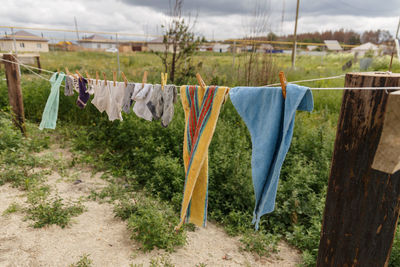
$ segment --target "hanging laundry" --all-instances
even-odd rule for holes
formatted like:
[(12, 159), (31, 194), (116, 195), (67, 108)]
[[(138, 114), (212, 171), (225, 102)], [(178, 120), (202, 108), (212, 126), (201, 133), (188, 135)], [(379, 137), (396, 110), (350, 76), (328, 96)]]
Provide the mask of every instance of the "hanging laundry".
[(151, 84), (145, 84), (143, 88), (141, 83), (136, 83), (135, 86), (134, 92), (132, 95), (132, 100), (136, 101), (135, 106), (134, 104), (133, 110), (137, 116), (146, 120), (151, 121), (153, 116), (152, 115), (151, 111), (148, 109), (147, 104), (149, 101), (152, 95), (153, 91), (153, 85)]
[(64, 95), (66, 96), (70, 96), (74, 95), (74, 88), (75, 84), (74, 80), (71, 76), (67, 75), (65, 77), (65, 86)]
[(311, 91), (308, 88), (292, 84), (286, 86), (286, 99), (283, 98), (281, 87), (236, 87), (230, 90), (229, 94), (232, 102), (238, 112), (246, 124), (251, 135), (252, 145), (252, 176), (256, 202), (254, 212), (253, 223), (255, 223), (255, 228), (258, 229), (261, 216), (274, 210), (278, 182), (281, 168), (286, 155), (289, 149), (292, 137), (296, 110), (313, 111), (313, 99)]
[(84, 78), (79, 78), (79, 95), (77, 100), (76, 103), (79, 108), (83, 109), (88, 101), (90, 97), (90, 95), (86, 92), (87, 90), (86, 86), (87, 84), (87, 80)]
[(123, 104), (122, 110), (129, 115), (131, 106), (133, 103), (132, 96), (134, 92), (135, 86), (135, 84), (133, 83), (128, 83), (126, 87), (125, 86), (125, 91), (124, 95)]
[(94, 93), (94, 80), (92, 79), (87, 79), (88, 82), (87, 87), (86, 93), (90, 94), (88, 95), (93, 95)]
[(111, 97), (108, 84), (106, 84), (106, 81), (97, 80), (97, 85), (95, 82), (93, 87), (94, 91), (94, 97), (91, 102), (101, 113), (109, 109), (111, 100)]
[(229, 89), (225, 87), (210, 86), (206, 88), (194, 86), (182, 86), (180, 89), (181, 100), (185, 114), (185, 129), (184, 138), (183, 155), (185, 170), (185, 180), (184, 193), (181, 211), (180, 222), (176, 229), (179, 229), (185, 221), (193, 223), (199, 226), (206, 224), (207, 210), (208, 186), (208, 148), (213, 135), (224, 98)]
[(51, 87), (50, 93), (46, 103), (45, 108), (42, 115), (42, 119), (39, 128), (41, 130), (45, 129), (43, 128), (55, 129), (58, 115), (59, 101), (59, 92), (60, 94), (59, 88), (63, 80), (64, 80), (65, 74), (61, 72), (62, 73), (54, 73), (51, 77), (50, 79)]
[(125, 87), (125, 83), (123, 82), (115, 82), (109, 81), (108, 84), (109, 84), (109, 88), (111, 99), (109, 109), (107, 110), (106, 111), (108, 115), (110, 121), (119, 120), (123, 120), (121, 112), (123, 104)]
[(175, 85), (165, 85), (163, 91), (160, 84), (154, 86), (152, 97), (147, 104), (147, 106), (155, 119), (161, 119), (161, 125), (166, 128), (172, 120), (174, 113), (174, 104), (177, 98), (177, 90)]

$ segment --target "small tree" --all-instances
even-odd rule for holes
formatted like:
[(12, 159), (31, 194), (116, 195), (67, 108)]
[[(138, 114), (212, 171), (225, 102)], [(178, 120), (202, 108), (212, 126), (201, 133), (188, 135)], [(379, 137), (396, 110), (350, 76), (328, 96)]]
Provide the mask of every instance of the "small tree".
[(165, 72), (169, 73), (169, 77), (172, 83), (176, 80), (177, 73), (184, 77), (195, 69), (191, 63), (191, 59), (198, 46), (201, 42), (200, 38), (196, 38), (193, 30), (196, 21), (192, 22), (191, 23), (190, 16), (187, 22), (182, 16), (182, 9), (184, 0), (175, 0), (173, 7), (170, 1), (170, 17), (169, 22), (162, 26), (165, 30), (163, 37), (163, 42), (165, 46), (165, 52), (157, 52), (157, 55), (161, 58)]

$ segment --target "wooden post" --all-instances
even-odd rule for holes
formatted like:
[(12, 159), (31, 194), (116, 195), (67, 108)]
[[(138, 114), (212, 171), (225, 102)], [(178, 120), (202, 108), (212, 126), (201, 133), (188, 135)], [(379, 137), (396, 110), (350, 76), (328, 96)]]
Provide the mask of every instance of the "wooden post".
[(36, 56), (37, 67), (40, 69), (38, 71), (40, 75), (41, 73), (41, 69), (40, 56)]
[[(22, 133), (26, 136), (25, 122), (23, 101), (21, 88), (20, 81), (20, 77), (18, 69), (18, 65), (10, 62), (4, 62), (5, 66), (5, 70), (7, 82), (9, 99), (9, 103), (12, 109), (14, 122), (20, 129)], [(8, 61), (17, 62), (13, 55), (9, 54), (4, 54), (2, 58)]]
[[(345, 90), (343, 97), (335, 143), (324, 214), (317, 262), (317, 266), (387, 266), (399, 216), (400, 204), (400, 172), (390, 174), (375, 170), (371, 168), (382, 132), (388, 96), (385, 90)], [(359, 87), (400, 86), (400, 74), (374, 73), (350, 73), (346, 75), (345, 87)]]

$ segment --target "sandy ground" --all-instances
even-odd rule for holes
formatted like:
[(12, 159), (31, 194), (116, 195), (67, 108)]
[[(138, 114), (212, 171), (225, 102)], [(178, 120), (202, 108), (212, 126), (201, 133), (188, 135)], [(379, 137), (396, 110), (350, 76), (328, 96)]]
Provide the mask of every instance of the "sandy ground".
[[(87, 211), (75, 218), (70, 226), (63, 229), (55, 225), (39, 229), (32, 228), (29, 221), (24, 221), (24, 214), (18, 212), (5, 216), (1, 216), (3, 212), (11, 203), (16, 202), (24, 206), (26, 198), (25, 193), (6, 185), (0, 187), (0, 266), (67, 266), (78, 261), (83, 254), (90, 254), (89, 258), (93, 260), (93, 266), (123, 266), (138, 265), (149, 266), (151, 259), (165, 257), (176, 266), (195, 266), (201, 263), (211, 266), (296, 266), (301, 260), (301, 256), (298, 251), (281, 242), (278, 248), (280, 252), (268, 258), (260, 258), (250, 253), (240, 251), (240, 243), (237, 238), (229, 237), (222, 228), (210, 223), (206, 228), (199, 228), (194, 232), (187, 232), (187, 244), (173, 253), (167, 253), (162, 250), (154, 250), (148, 253), (144, 253), (139, 250), (140, 245), (131, 240), (124, 221), (114, 218), (112, 205), (93, 201), (84, 201)], [(108, 183), (101, 179), (99, 174), (92, 175), (91, 171), (77, 168), (70, 172), (75, 177), (79, 177), (83, 182), (77, 185), (73, 185), (73, 179), (62, 177), (56, 172), (48, 175), (46, 183), (63, 198), (74, 200), (87, 196), (92, 189), (99, 190)], [(56, 151), (57, 157), (61, 155), (67, 160), (71, 157), (70, 153), (54, 147), (51, 151)]]

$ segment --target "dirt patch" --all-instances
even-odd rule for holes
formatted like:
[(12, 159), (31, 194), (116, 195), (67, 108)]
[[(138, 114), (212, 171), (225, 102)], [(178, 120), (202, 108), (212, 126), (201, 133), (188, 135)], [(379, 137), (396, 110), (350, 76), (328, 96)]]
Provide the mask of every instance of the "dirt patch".
[[(18, 212), (5, 216), (0, 216), (0, 266), (67, 266), (78, 261), (83, 254), (89, 254), (89, 258), (93, 260), (93, 266), (129, 266), (133, 264), (149, 266), (152, 259), (166, 257), (176, 266), (195, 266), (201, 263), (211, 266), (295, 266), (301, 261), (301, 256), (298, 251), (281, 242), (278, 247), (280, 252), (268, 258), (260, 258), (240, 250), (240, 243), (237, 238), (229, 237), (222, 228), (210, 223), (206, 228), (197, 228), (195, 232), (188, 232), (186, 245), (175, 252), (168, 254), (161, 250), (154, 250), (148, 253), (143, 253), (140, 249), (140, 245), (130, 239), (130, 234), (127, 230), (125, 222), (114, 217), (112, 204), (87, 201), (82, 202), (88, 211), (74, 218), (71, 225), (63, 229), (55, 225), (38, 229), (31, 228), (29, 221), (24, 221), (24, 214)], [(101, 173), (93, 175), (90, 170), (75, 168), (67, 170), (68, 176), (63, 176), (56, 172), (48, 175), (45, 183), (51, 187), (51, 193), (57, 192), (63, 199), (76, 200), (88, 196), (93, 189), (97, 191), (106, 186), (107, 182), (100, 178)], [(13, 201), (23, 206), (27, 197), (23, 192), (4, 184), (0, 189), (0, 215)], [(69, 160), (73, 158), (70, 152), (56, 147), (54, 157), (65, 157), (61, 160)], [(45, 151), (41, 155), (49, 152)]]

